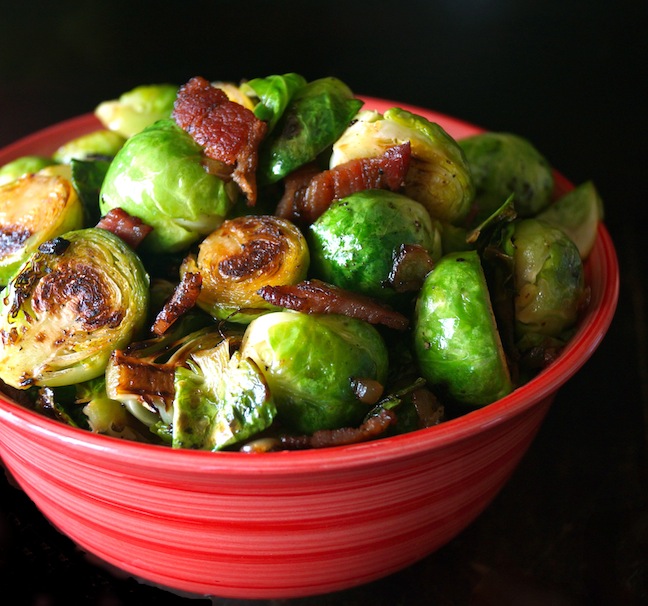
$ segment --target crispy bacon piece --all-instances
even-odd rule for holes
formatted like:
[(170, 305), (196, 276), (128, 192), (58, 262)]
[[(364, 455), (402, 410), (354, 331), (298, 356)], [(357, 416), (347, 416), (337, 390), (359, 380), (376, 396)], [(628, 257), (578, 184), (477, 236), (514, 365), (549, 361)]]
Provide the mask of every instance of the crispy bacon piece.
[[(216, 166), (220, 163), (233, 167), (232, 179), (239, 185), (251, 206), (256, 203), (257, 189), (255, 172), (258, 164), (258, 148), (267, 131), (267, 124), (256, 117), (252, 111), (229, 99), (224, 91), (211, 85), (205, 78), (198, 76), (191, 79), (179, 89), (172, 116), (176, 123), (204, 148), (204, 154), (209, 158), (216, 161)], [(212, 167), (211, 163), (206, 163), (207, 171)]]
[(96, 227), (104, 229), (113, 233), (118, 236), (128, 244), (131, 248), (136, 249), (153, 228), (142, 221), (137, 217), (131, 215), (119, 207), (111, 210), (98, 221)]
[(199, 273), (186, 272), (177, 286), (172, 295), (158, 314), (151, 329), (154, 334), (159, 335), (163, 335), (176, 320), (195, 305), (201, 290), (202, 278)]
[(395, 254), (392, 268), (388, 277), (388, 283), (395, 291), (400, 293), (418, 291), (421, 287), (427, 275), (433, 268), (434, 262), (428, 251), (423, 246), (414, 244), (402, 244), (398, 249)]
[(309, 313), (320, 313), (339, 314), (364, 320), (373, 324), (381, 324), (397, 330), (405, 330), (410, 322), (406, 316), (371, 298), (339, 288), (316, 279), (304, 281), (295, 285), (264, 286), (258, 292), (267, 301), (279, 307)]
[(383, 155), (377, 157), (354, 159), (328, 170), (316, 172), (311, 164), (285, 178), (286, 187), (283, 196), (278, 205), (276, 214), (300, 224), (309, 224), (316, 220), (330, 205), (333, 201), (358, 191), (370, 189), (387, 189), (395, 191), (401, 187), (409, 167), (411, 156), (410, 142), (389, 148)]
[(356, 443), (374, 439), (385, 433), (390, 426), (395, 423), (397, 419), (396, 415), (392, 410), (382, 409), (376, 414), (371, 416), (358, 427), (348, 427), (330, 430), (321, 430), (309, 435), (292, 436), (288, 435), (280, 437), (280, 443), (283, 448), (290, 450), (294, 450), (331, 447)]

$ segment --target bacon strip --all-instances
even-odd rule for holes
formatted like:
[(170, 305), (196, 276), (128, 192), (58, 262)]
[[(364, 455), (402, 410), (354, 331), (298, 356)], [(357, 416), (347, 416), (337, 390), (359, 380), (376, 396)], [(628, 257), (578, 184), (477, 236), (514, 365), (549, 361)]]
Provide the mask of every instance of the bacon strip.
[(136, 249), (153, 228), (145, 223), (137, 217), (131, 215), (121, 208), (113, 208), (96, 223), (96, 227), (107, 230), (118, 236), (128, 244), (131, 248)]
[(201, 290), (202, 282), (202, 278), (201, 274), (197, 273), (186, 272), (179, 283), (176, 287), (173, 294), (158, 314), (151, 329), (154, 334), (159, 335), (163, 335), (175, 321), (195, 305)]
[[(237, 183), (245, 195), (250, 206), (254, 205), (257, 199), (256, 170), (258, 163), (258, 148), (267, 131), (267, 124), (256, 117), (252, 111), (229, 99), (224, 91), (214, 86), (203, 77), (198, 76), (191, 79), (179, 89), (172, 116), (176, 123), (204, 148), (204, 153), (208, 158), (233, 167), (232, 179)], [(207, 163), (206, 167), (208, 171), (211, 165)]]
[(315, 173), (311, 165), (285, 178), (286, 188), (283, 196), (279, 203), (275, 214), (301, 224), (309, 224), (316, 220), (330, 205), (335, 200), (350, 195), (355, 192), (370, 189), (387, 189), (395, 191), (401, 187), (409, 167), (411, 156), (410, 142), (389, 148), (379, 157), (354, 159), (330, 169)]
[(364, 320), (373, 324), (381, 324), (397, 330), (404, 330), (408, 327), (409, 321), (407, 317), (402, 314), (371, 298), (330, 285), (318, 280), (307, 280), (295, 285), (264, 286), (257, 292), (267, 301), (279, 307), (309, 313), (318, 313), (339, 314)]
[(397, 420), (396, 414), (392, 410), (382, 409), (376, 414), (371, 416), (358, 427), (347, 427), (330, 430), (320, 430), (311, 435), (290, 436), (290, 435), (281, 436), (280, 443), (283, 448), (290, 450), (295, 450), (317, 448), (323, 448), (358, 443), (377, 438), (386, 432)]

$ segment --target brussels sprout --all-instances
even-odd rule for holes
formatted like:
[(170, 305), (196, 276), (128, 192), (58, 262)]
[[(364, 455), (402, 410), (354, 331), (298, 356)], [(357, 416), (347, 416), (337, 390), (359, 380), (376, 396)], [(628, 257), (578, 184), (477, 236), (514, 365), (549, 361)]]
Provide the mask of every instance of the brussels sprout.
[(70, 163), (74, 159), (83, 160), (97, 156), (111, 158), (116, 155), (125, 142), (125, 138), (115, 132), (108, 130), (97, 130), (90, 133), (83, 135), (68, 142), (59, 147), (53, 154), (53, 158), (57, 163), (66, 164)]
[(146, 441), (146, 437), (142, 433), (133, 417), (128, 412), (121, 402), (110, 398), (106, 394), (104, 377), (97, 378), (77, 385), (76, 392), (76, 405), (83, 405), (82, 411), (86, 418), (89, 430), (93, 432), (120, 438), (138, 441)]
[(173, 427), (173, 447), (209, 450), (219, 450), (250, 437), (266, 429), (272, 424), (276, 411), (275, 405), (263, 376), (255, 364), (249, 358), (242, 358), (237, 350), (230, 356), (229, 340), (225, 340), (213, 349), (194, 352), (189, 359), (191, 369), (180, 367), (176, 369)]
[(516, 331), (519, 341), (518, 345), (523, 351), (544, 337), (560, 337), (576, 323), (587, 293), (584, 281), (584, 269), (578, 249), (569, 237), (561, 230), (539, 219), (532, 218), (518, 221), (508, 227), (504, 237), (503, 250), (512, 257)]
[(171, 120), (160, 121), (129, 138), (112, 162), (105, 177), (100, 193), (100, 210), (105, 215), (109, 210), (120, 207), (130, 214), (139, 218), (154, 229), (142, 245), (143, 249), (152, 252), (177, 252), (187, 248), (201, 237), (210, 233), (220, 225), (232, 205), (235, 194), (221, 179), (204, 171), (202, 149), (191, 137)]
[(149, 280), (141, 261), (124, 241), (110, 232), (99, 228), (90, 228), (68, 232), (43, 244), (17, 271), (0, 295), (0, 378), (13, 387), (23, 389), (33, 385), (59, 386), (70, 385), (95, 378), (103, 373), (112, 350), (124, 346), (142, 329), (148, 310), (148, 292)]
[(490, 296), (479, 256), (476, 251), (464, 251), (446, 254), (428, 275), (416, 303), (413, 334), (415, 354), (422, 374), (432, 385), (443, 390), (455, 401), (472, 406), (484, 406), (508, 394), (513, 388), (506, 359), (492, 309)]
[(56, 175), (37, 174), (24, 175), (0, 187), (0, 284), (6, 285), (11, 276), (30, 254), (36, 251), (43, 242), (69, 231), (81, 228), (83, 224), (83, 208), (75, 189), (69, 180)]
[(520, 217), (532, 216), (544, 209), (550, 202), (554, 188), (554, 178), (550, 165), (543, 155), (528, 141), (520, 136), (509, 133), (486, 132), (471, 136), (457, 141), (465, 154), (472, 173), (476, 191), (474, 203), (475, 209), (474, 221), (478, 223), (499, 208), (513, 192), (515, 209)]
[(390, 147), (410, 141), (412, 154), (411, 164), (405, 180), (405, 194), (424, 205), (432, 217), (444, 222), (457, 223), (468, 214), (474, 193), (470, 171), (461, 149), (455, 140), (438, 125), (419, 115), (395, 107), (389, 109), (382, 115), (375, 111), (361, 111), (357, 119), (334, 144), (329, 166), (333, 167), (355, 158), (374, 157), (382, 154)]
[(43, 168), (56, 163), (51, 157), (35, 155), (29, 155), (20, 157), (3, 165), (0, 169), (0, 186), (28, 174), (35, 173)]
[(420, 245), (427, 250), (433, 261), (441, 257), (441, 237), (438, 229), (423, 205), (403, 195), (385, 190), (364, 190), (334, 202), (309, 228), (309, 241), (313, 274), (326, 282), (390, 302), (400, 299), (399, 294), (390, 283), (389, 277), (394, 265), (395, 255), (399, 247), (404, 244)]
[(178, 89), (177, 85), (167, 84), (154, 84), (152, 85), (142, 85), (122, 94), (118, 99), (104, 101), (95, 108), (95, 115), (106, 128), (117, 133), (123, 137), (128, 138), (161, 119), (168, 119), (171, 114)]
[(255, 105), (254, 110), (256, 117), (268, 123), (268, 132), (272, 131), (296, 92), (308, 83), (301, 75), (294, 73), (288, 73), (283, 75), (273, 75), (263, 78), (257, 78), (250, 80), (242, 85), (243, 90), (258, 98), (259, 102)]
[(386, 345), (377, 330), (366, 322), (344, 316), (308, 314), (288, 311), (279, 311), (260, 316), (249, 324), (244, 334), (240, 350), (241, 359), (250, 358), (262, 371), (270, 388), (277, 410), (277, 417), (288, 429), (309, 434), (319, 430), (358, 425), (369, 411), (367, 404), (362, 403), (353, 389), (354, 380), (368, 379), (384, 385), (387, 377), (388, 355)]
[(228, 220), (201, 242), (197, 256), (188, 256), (181, 267), (181, 275), (186, 272), (199, 273), (202, 278), (202, 286), (197, 305), (217, 319), (246, 323), (260, 313), (276, 308), (267, 302), (258, 292), (261, 287), (269, 285), (296, 284), (305, 278), (309, 265), (309, 251), (305, 238), (299, 229), (288, 220), (270, 215), (253, 215), (238, 217)]
[(582, 260), (587, 258), (596, 241), (598, 226), (603, 219), (604, 212), (603, 203), (593, 183), (589, 181), (578, 186), (562, 196), (543, 211), (537, 215), (537, 217), (563, 230), (577, 246)]
[(301, 166), (316, 159), (318, 155), (331, 146), (348, 126), (352, 119), (363, 104), (342, 81), (332, 77), (328, 77), (312, 81), (297, 90), (276, 126), (261, 145), (259, 152), (259, 172), (260, 182), (273, 183), (278, 181)]

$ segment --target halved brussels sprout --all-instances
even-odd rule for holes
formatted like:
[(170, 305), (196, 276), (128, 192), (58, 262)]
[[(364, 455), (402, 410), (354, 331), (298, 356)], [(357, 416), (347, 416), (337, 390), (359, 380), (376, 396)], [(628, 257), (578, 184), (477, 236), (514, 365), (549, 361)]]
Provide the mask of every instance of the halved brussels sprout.
[(587, 258), (596, 241), (598, 226), (603, 219), (604, 212), (603, 203), (593, 183), (589, 181), (578, 186), (559, 198), (543, 211), (537, 215), (537, 217), (563, 230), (577, 246), (582, 260)]
[(45, 243), (24, 262), (0, 294), (0, 378), (13, 387), (23, 389), (33, 385), (56, 386), (71, 385), (102, 375), (112, 350), (126, 345), (142, 328), (147, 317), (149, 278), (138, 256), (117, 236), (98, 227), (68, 232)]
[(563, 231), (539, 219), (533, 218), (514, 222), (507, 228), (504, 243), (504, 251), (511, 256), (513, 263), (513, 284), (515, 292), (515, 322), (519, 348), (524, 351), (546, 337), (561, 338), (575, 324), (588, 292), (585, 285), (583, 264), (577, 247)]
[(390, 277), (400, 245), (419, 245), (426, 250), (433, 261), (441, 257), (441, 237), (437, 225), (431, 219), (423, 205), (403, 195), (385, 190), (364, 190), (334, 202), (309, 228), (309, 241), (313, 274), (323, 280), (343, 288), (378, 298), (392, 303), (401, 297), (390, 282)]
[(514, 194), (514, 205), (519, 217), (532, 216), (544, 209), (550, 202), (554, 188), (554, 177), (548, 161), (529, 141), (518, 135), (507, 133), (486, 132), (471, 136), (457, 141), (464, 152), (471, 170), (476, 191), (475, 195), (473, 224), (477, 224), (498, 209), (510, 195)]
[(459, 145), (441, 126), (408, 111), (396, 107), (388, 109), (383, 115), (376, 111), (361, 111), (354, 122), (334, 144), (330, 164), (331, 168), (352, 159), (379, 156), (392, 146), (410, 141), (412, 156), (409, 170), (405, 180), (405, 194), (424, 205), (432, 217), (444, 222), (457, 223), (468, 214), (474, 193), (470, 170)]
[(55, 162), (63, 164), (69, 164), (73, 159), (82, 160), (94, 157), (104, 157), (111, 158), (116, 155), (123, 145), (125, 141), (124, 137), (110, 130), (97, 130), (81, 136), (65, 143), (56, 150), (53, 155)]
[(36, 155), (20, 156), (14, 160), (7, 163), (0, 167), (0, 185), (3, 185), (18, 178), (28, 174), (35, 173), (46, 167), (56, 163), (51, 157)]
[(415, 353), (421, 372), (433, 387), (439, 388), (457, 402), (472, 406), (484, 406), (508, 394), (513, 387), (507, 362), (494, 316), (489, 292), (479, 256), (476, 251), (463, 251), (446, 254), (428, 275), (416, 303), (413, 338)]
[(378, 331), (366, 322), (344, 316), (309, 314), (287, 311), (280, 311), (263, 315), (252, 321), (245, 331), (240, 350), (241, 358), (253, 360), (264, 374), (277, 408), (277, 417), (288, 429), (309, 434), (319, 430), (358, 425), (369, 411), (369, 406), (360, 400), (353, 387), (355, 380), (374, 380), (384, 386), (387, 377), (388, 355), (386, 346)]
[(249, 358), (243, 358), (237, 350), (230, 356), (229, 340), (225, 340), (213, 349), (194, 352), (189, 359), (190, 368), (178, 367), (175, 374), (175, 390), (172, 447), (177, 448), (190, 448), (216, 451), (249, 438), (272, 425), (276, 411), (274, 403), (263, 375)]
[(202, 278), (202, 288), (196, 304), (215, 318), (237, 322), (248, 323), (254, 316), (277, 308), (266, 302), (258, 292), (261, 287), (271, 285), (296, 284), (305, 279), (309, 265), (309, 251), (305, 238), (299, 229), (288, 220), (270, 215), (249, 215), (227, 220), (200, 243), (197, 256), (187, 256), (181, 267), (181, 275), (186, 272), (199, 273)]
[(95, 115), (106, 128), (117, 133), (123, 137), (128, 138), (159, 120), (169, 118), (173, 109), (173, 105), (178, 91), (178, 86), (170, 84), (154, 84), (150, 85), (142, 85), (124, 93), (117, 99), (104, 101), (95, 108)]
[(5, 285), (11, 276), (31, 253), (32, 255), (43, 242), (72, 230), (80, 229), (83, 224), (83, 207), (75, 189), (69, 180), (58, 175), (34, 174), (29, 173), (0, 187), (0, 284)]
[(362, 101), (354, 97), (352, 92), (346, 84), (336, 78), (326, 77), (308, 83), (298, 89), (283, 112), (280, 120), (262, 144), (259, 151), (259, 176), (261, 182), (275, 183), (301, 166), (315, 160), (321, 153), (332, 145), (347, 127), (362, 105)]
[(177, 252), (187, 248), (201, 237), (210, 233), (222, 223), (236, 196), (235, 189), (228, 187), (223, 180), (207, 172), (204, 167), (202, 149), (187, 133), (171, 120), (162, 120), (129, 138), (112, 162), (105, 177), (100, 194), (100, 206), (102, 215), (115, 208), (121, 208), (154, 228), (143, 244), (143, 249), (152, 252)]

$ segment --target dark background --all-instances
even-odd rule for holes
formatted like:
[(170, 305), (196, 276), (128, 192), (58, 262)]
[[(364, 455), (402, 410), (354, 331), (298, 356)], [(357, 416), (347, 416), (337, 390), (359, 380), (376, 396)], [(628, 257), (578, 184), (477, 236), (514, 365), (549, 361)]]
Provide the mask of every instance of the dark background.
[[(648, 4), (643, 0), (433, 0), (296, 2), (247, 0), (240, 2), (196, 1), (147, 3), (117, 0), (110, 2), (6, 2), (0, 12), (0, 146), (54, 122), (93, 110), (100, 101), (114, 98), (139, 84), (159, 82), (183, 83), (196, 74), (214, 80), (234, 80), (294, 71), (310, 79), (333, 74), (347, 82), (356, 93), (399, 100), (450, 114), (492, 130), (513, 131), (530, 139), (559, 170), (576, 183), (592, 178), (605, 201), (607, 226), (617, 247), (621, 268), (621, 295), (610, 333), (582, 371), (561, 391), (535, 441), (512, 480), (477, 522), (444, 548), (414, 566), (373, 584), (333, 595), (262, 604), (301, 606), (411, 605), (640, 604), (648, 602), (648, 498), (646, 447), (648, 443), (648, 342), (646, 229), (645, 209), (648, 202), (646, 145)], [(45, 606), (71, 603), (110, 606), (207, 604), (211, 601), (180, 597), (112, 573), (94, 564), (44, 520), (25, 496), (3, 479), (0, 483), (0, 591), (16, 590), (17, 598), (2, 603)], [(243, 605), (248, 603), (214, 599), (214, 605)]]

